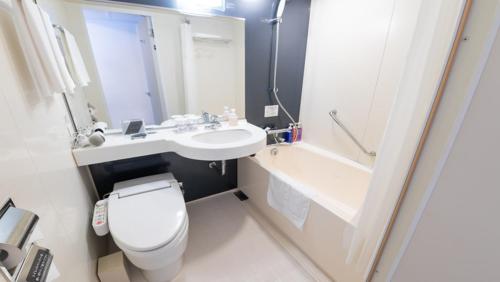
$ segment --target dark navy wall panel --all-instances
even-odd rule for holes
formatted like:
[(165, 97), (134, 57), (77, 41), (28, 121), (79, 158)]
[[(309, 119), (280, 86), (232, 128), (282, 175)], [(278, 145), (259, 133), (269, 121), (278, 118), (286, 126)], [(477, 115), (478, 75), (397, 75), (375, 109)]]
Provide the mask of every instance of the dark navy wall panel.
[[(246, 117), (249, 122), (262, 127), (268, 126), (281, 128), (287, 126), (290, 121), (280, 109), (280, 116), (273, 118), (264, 118), (264, 106), (276, 103), (270, 92), (271, 64), (274, 45), (273, 33), (274, 29), (271, 24), (263, 22), (264, 19), (272, 18), (277, 4), (277, 0), (226, 0), (226, 11), (211, 11), (215, 14), (245, 18), (245, 89)], [(226, 176), (220, 176), (215, 170), (208, 168), (208, 162), (185, 159), (173, 153), (162, 154), (89, 166), (100, 195), (110, 192), (115, 182), (167, 171), (173, 172), (179, 181), (183, 181), (186, 192), (185, 196), (187, 201), (192, 200), (228, 190), (237, 187), (236, 160), (228, 161), (228, 170)], [(310, 0), (288, 0), (285, 9), (280, 39), (278, 74), (277, 84), (280, 98), (294, 118), (298, 120), (299, 114), (306, 50), (310, 4)], [(160, 6), (170, 8), (176, 8), (176, 0), (121, 0), (120, 2)]]
[[(114, 183), (145, 176), (167, 172), (172, 172), (178, 181), (183, 183), (185, 193), (184, 196), (186, 201), (189, 201), (232, 189), (237, 187), (237, 164), (236, 160), (230, 160), (226, 161), (226, 173), (223, 177), (218, 170), (208, 168), (210, 162), (193, 160), (184, 158), (174, 153), (159, 154), (122, 160), (93, 165), (89, 166), (93, 179), (97, 186), (99, 195), (101, 198), (106, 194), (112, 191)], [(221, 164), (219, 160), (217, 164), (219, 168)]]

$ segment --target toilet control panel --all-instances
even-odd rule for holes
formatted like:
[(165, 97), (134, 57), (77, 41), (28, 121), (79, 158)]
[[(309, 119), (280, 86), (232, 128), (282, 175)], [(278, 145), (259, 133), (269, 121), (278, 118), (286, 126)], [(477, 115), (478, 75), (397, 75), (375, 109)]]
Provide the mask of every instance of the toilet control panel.
[(95, 204), (93, 218), (92, 225), (96, 234), (99, 236), (103, 236), (109, 233), (109, 230), (107, 214), (107, 204), (108, 200), (104, 199), (99, 201)]

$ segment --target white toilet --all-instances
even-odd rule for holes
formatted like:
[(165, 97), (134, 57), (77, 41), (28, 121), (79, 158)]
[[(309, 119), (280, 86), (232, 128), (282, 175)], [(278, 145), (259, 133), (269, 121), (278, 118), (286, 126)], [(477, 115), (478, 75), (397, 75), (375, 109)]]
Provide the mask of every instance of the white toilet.
[(133, 264), (141, 269), (146, 279), (153, 282), (162, 282), (172, 280), (180, 270), (182, 266), (183, 256), (188, 242), (188, 219), (183, 194), (177, 182), (171, 173), (165, 173), (116, 183), (108, 201), (108, 219), (110, 232), (116, 244)]

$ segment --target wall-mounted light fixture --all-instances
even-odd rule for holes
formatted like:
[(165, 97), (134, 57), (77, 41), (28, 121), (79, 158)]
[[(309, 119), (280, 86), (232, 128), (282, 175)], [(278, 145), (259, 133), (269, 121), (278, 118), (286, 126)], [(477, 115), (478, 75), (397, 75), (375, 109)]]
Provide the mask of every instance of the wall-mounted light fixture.
[(209, 11), (214, 10), (225, 11), (225, 0), (177, 0), (177, 5), (179, 9), (190, 11)]

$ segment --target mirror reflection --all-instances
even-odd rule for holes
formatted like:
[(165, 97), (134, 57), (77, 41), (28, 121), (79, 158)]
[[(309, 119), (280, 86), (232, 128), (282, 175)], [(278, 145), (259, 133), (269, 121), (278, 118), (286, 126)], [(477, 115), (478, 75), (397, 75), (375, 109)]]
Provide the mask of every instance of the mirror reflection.
[[(234, 109), (239, 117), (244, 117), (244, 19), (219, 16), (195, 16), (168, 9), (145, 7), (93, 3), (84, 5), (74, 3), (71, 7), (75, 15), (71, 28), (79, 45), (91, 79), (91, 86), (84, 88), (93, 120), (106, 122), (109, 128), (120, 128), (124, 120), (141, 119), (148, 125), (159, 125), (174, 116), (189, 114), (201, 115), (203, 111), (215, 114), (222, 114), (225, 108)], [(78, 110), (71, 104), (73, 114), (78, 115)]]

